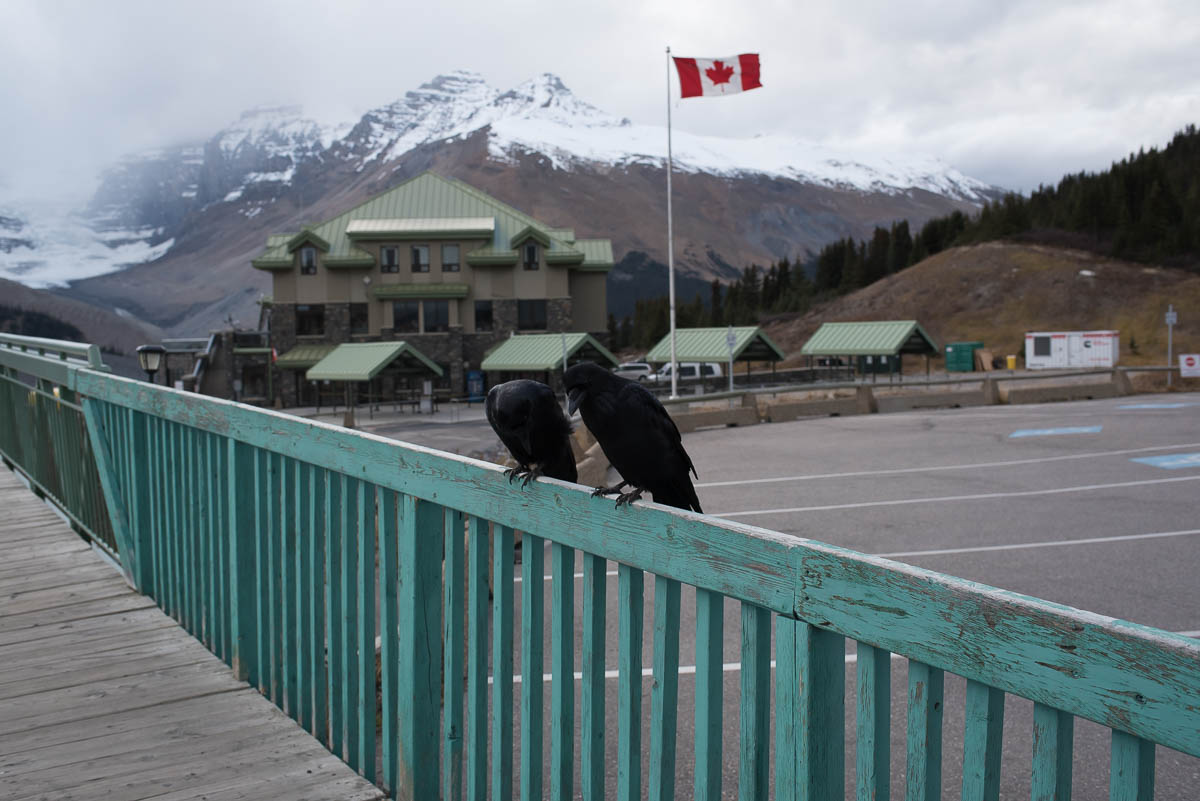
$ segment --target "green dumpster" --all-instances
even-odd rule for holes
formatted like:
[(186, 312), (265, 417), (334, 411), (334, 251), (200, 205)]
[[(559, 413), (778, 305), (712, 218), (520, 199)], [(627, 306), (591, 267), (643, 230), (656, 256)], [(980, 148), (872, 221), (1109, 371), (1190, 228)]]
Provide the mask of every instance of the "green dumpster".
[(945, 363), (947, 372), (974, 372), (974, 355), (976, 350), (984, 346), (984, 342), (974, 341), (967, 342), (956, 342), (947, 344), (945, 351)]

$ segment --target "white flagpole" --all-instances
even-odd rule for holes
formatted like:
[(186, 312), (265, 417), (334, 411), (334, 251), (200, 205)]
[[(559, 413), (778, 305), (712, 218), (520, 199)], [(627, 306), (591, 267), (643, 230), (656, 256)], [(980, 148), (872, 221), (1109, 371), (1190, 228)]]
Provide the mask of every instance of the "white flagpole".
[(671, 110), (670, 76), (671, 64), (670, 47), (667, 45), (667, 107), (668, 151), (667, 192), (668, 243), (669, 310), (671, 373), (671, 398), (678, 398), (678, 364), (676, 360), (676, 314), (675, 281), (673, 261), (672, 179)]

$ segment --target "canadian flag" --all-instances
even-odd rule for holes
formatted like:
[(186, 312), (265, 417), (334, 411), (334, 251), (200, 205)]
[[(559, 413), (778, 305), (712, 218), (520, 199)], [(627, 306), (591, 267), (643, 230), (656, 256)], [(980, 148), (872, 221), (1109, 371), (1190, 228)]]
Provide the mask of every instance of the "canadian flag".
[(708, 59), (674, 57), (681, 85), (681, 97), (727, 95), (761, 87), (759, 58), (758, 54), (752, 53), (729, 57)]

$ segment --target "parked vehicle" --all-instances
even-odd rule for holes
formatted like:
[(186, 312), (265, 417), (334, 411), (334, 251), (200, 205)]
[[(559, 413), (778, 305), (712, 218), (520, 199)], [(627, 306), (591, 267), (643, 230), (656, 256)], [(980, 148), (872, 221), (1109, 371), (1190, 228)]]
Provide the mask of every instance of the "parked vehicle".
[(653, 369), (649, 363), (641, 362), (629, 362), (619, 364), (613, 371), (614, 374), (628, 379), (639, 380), (644, 380), (654, 373)]
[[(723, 371), (721, 363), (711, 362), (704, 363), (694, 362), (679, 362), (679, 380), (686, 380), (700, 378), (717, 378), (723, 376)], [(651, 381), (671, 381), (671, 363), (664, 365), (655, 373), (646, 378)]]

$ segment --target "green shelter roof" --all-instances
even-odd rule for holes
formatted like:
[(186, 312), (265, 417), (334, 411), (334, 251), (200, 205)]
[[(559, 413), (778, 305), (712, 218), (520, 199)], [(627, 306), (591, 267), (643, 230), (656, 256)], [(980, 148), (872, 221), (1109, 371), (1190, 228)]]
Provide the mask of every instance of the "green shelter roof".
[(357, 381), (368, 381), (392, 365), (405, 372), (429, 372), (437, 376), (443, 376), (443, 369), (415, 348), (402, 341), (391, 342), (345, 343), (338, 345), (325, 357), (308, 369), (305, 377), (309, 380)]
[(261, 270), (286, 269), (293, 264), (292, 251), (303, 241), (328, 244), (322, 263), (337, 266), (358, 266), (362, 253), (354, 245), (370, 239), (379, 240), (456, 238), (481, 240), (480, 247), (467, 254), (469, 264), (511, 264), (517, 260), (512, 242), (531, 237), (544, 244), (548, 263), (592, 271), (608, 271), (613, 265), (611, 244), (608, 239), (574, 241), (573, 230), (549, 226), (465, 183), (427, 171), (332, 218), (290, 236), (269, 235), (266, 248), (250, 263)]
[(307, 344), (298, 345), (277, 357), (276, 366), (281, 369), (306, 369), (317, 363), (335, 349), (336, 345), (327, 343)]
[(504, 341), (483, 359), (481, 369), (485, 371), (538, 371), (562, 369), (564, 338), (568, 364), (588, 360), (613, 366), (619, 363), (615, 356), (588, 333), (551, 333), (549, 334), (515, 335)]
[(850, 322), (824, 323), (805, 344), (801, 350), (804, 355), (838, 356), (877, 355), (895, 355), (903, 353), (936, 355), (939, 351), (936, 344), (915, 320), (900, 321)]
[[(676, 361), (726, 362), (730, 352), (727, 342), (727, 337), (731, 329), (727, 327), (713, 327), (709, 328), (676, 329)], [(732, 327), (734, 337), (733, 360), (762, 361), (782, 361), (785, 357), (783, 351), (757, 326)], [(647, 353), (645, 360), (649, 362), (670, 362), (670, 334), (668, 333)]]

